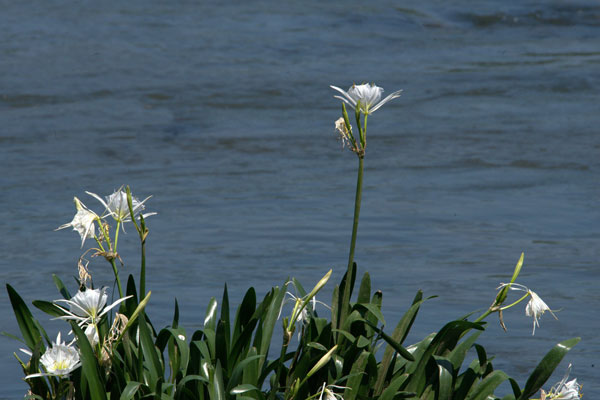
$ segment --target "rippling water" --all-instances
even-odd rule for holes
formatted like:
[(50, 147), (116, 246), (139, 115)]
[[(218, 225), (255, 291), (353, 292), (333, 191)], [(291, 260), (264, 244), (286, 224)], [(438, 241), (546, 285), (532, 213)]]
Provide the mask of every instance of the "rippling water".
[[(1, 276), (27, 300), (57, 298), (50, 279), (53, 272), (71, 284), (80, 243), (74, 232), (52, 230), (73, 218), (73, 195), (100, 211), (86, 190), (106, 195), (125, 183), (140, 197), (154, 194), (147, 207), (159, 214), (150, 219), (148, 288), (154, 292), (148, 312), (158, 326), (170, 322), (175, 292), (182, 306), (182, 319), (193, 330), (201, 325), (206, 304), (228, 284), (233, 304), (251, 284), (261, 294), (293, 274), (308, 287), (332, 267), (337, 282), (344, 271), (351, 226), (356, 160), (335, 141), (332, 122), (339, 116), (339, 105), (328, 85), (347, 87), (353, 82), (374, 81), (389, 92), (403, 87), (405, 93), (370, 117), (364, 195), (356, 258), (361, 272), (370, 271), (376, 289), (384, 290), (384, 314), (393, 327), (419, 288), (439, 298), (427, 302), (414, 327), (412, 341), (440, 328), (440, 323), (490, 304), (498, 283), (507, 280), (522, 250), (527, 254), (520, 282), (533, 288), (558, 314), (558, 322), (545, 315), (534, 338), (522, 308), (506, 314), (507, 334), (493, 320), (480, 340), (497, 359), (496, 364), (523, 384), (526, 375), (558, 340), (582, 336), (552, 379), (559, 380), (568, 362), (574, 363), (573, 376), (583, 383), (586, 399), (600, 396), (597, 357), (600, 351), (598, 305), (600, 239), (599, 180), (600, 3), (595, 1), (397, 2), (326, 4), (319, 2), (251, 2), (236, 5), (185, 1), (170, 5), (153, 2), (0, 2), (0, 166)], [(13, 354), (20, 344), (4, 337), (0, 342), (0, 367), (3, 399), (20, 397), (26, 388)], [(137, 273), (136, 237), (129, 232), (120, 239), (126, 272)], [(6, 295), (2, 294), (1, 330), (19, 332)], [(96, 285), (111, 284), (111, 271), (96, 260), (91, 265)], [(51, 336), (64, 325), (48, 321)]]

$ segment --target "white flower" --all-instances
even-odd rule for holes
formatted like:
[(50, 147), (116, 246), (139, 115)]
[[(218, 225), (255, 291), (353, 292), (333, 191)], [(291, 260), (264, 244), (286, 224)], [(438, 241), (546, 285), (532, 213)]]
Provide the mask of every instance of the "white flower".
[(106, 288), (100, 289), (87, 289), (84, 291), (80, 291), (73, 297), (70, 300), (60, 299), (53, 302), (64, 302), (69, 306), (69, 310), (60, 307), (67, 315), (59, 317), (59, 319), (70, 320), (76, 320), (80, 326), (87, 324), (95, 325), (101, 317), (113, 308), (131, 296), (124, 297), (119, 299), (106, 308), (107, 299)]
[(97, 328), (95, 325), (91, 324), (86, 327), (84, 332), (90, 343), (92, 347), (96, 346), (99, 342), (99, 337), (98, 333)]
[(538, 320), (540, 316), (544, 314), (545, 311), (549, 311), (555, 319), (558, 319), (551, 309), (547, 305), (537, 294), (525, 286), (520, 284), (514, 283), (503, 283), (497, 288), (499, 289), (508, 286), (512, 290), (522, 291), (527, 293), (523, 297), (511, 306), (521, 301), (528, 295), (530, 296), (530, 299), (526, 306), (525, 312), (527, 316), (533, 317), (533, 328), (532, 335), (534, 335), (536, 326), (539, 327), (539, 323)]
[(539, 327), (538, 318), (543, 315), (545, 311), (549, 311), (553, 315), (556, 320), (557, 318), (552, 311), (542, 299), (533, 291), (529, 290), (530, 298), (525, 311), (527, 316), (533, 317), (533, 330), (532, 335), (534, 335), (536, 326)]
[[(131, 221), (130, 213), (127, 201), (127, 193), (120, 188), (112, 194), (106, 197), (106, 202), (101, 197), (94, 193), (85, 191), (88, 194), (99, 200), (106, 210), (106, 215), (111, 215), (117, 222), (126, 222)], [(134, 217), (137, 217), (145, 208), (144, 204), (151, 196), (149, 196), (140, 202), (138, 199), (132, 196), (132, 208)], [(145, 218), (157, 213), (147, 213), (141, 215)]]
[(343, 400), (343, 396), (332, 391), (333, 388), (340, 389), (345, 389), (348, 387), (332, 385), (327, 385), (326, 387), (326, 383), (323, 383), (323, 385), (320, 391), (320, 393), (319, 400)]
[(40, 360), (46, 372), (31, 374), (24, 378), (27, 379), (35, 377), (46, 376), (68, 377), (70, 373), (81, 365), (79, 353), (74, 347), (66, 345), (63, 341), (62, 343), (60, 331), (57, 336), (56, 342), (52, 344), (52, 347), (47, 349), (45, 353), (41, 356)]
[(400, 97), (402, 90), (394, 92), (382, 100), (380, 101), (384, 89), (373, 84), (363, 84), (361, 85), (353, 85), (347, 92), (340, 88), (332, 85), (329, 86), (343, 95), (341, 96), (334, 96), (352, 107), (367, 115), (374, 112), (389, 101), (395, 98)]
[(569, 364), (567, 371), (565, 375), (561, 381), (551, 388), (550, 392), (546, 393), (542, 390), (542, 398), (545, 398), (547, 400), (579, 400), (582, 396), (580, 391), (581, 387), (578, 383), (576, 379), (570, 380), (572, 381), (567, 381), (571, 370), (572, 365)]
[(65, 229), (63, 228), (73, 227), (73, 230), (77, 231), (80, 235), (82, 242), (81, 246), (83, 247), (84, 241), (88, 238), (93, 238), (95, 235), (95, 230), (94, 221), (99, 219), (99, 216), (95, 213), (87, 208), (77, 197), (74, 197), (74, 201), (77, 209), (77, 212), (73, 219), (70, 223), (64, 224), (57, 228), (56, 230)]

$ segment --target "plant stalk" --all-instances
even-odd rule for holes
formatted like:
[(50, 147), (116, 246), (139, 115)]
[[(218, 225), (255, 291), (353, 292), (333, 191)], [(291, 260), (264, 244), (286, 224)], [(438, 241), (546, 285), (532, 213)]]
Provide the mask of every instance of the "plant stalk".
[(348, 263), (342, 301), (340, 309), (340, 317), (338, 327), (341, 329), (348, 313), (349, 309), (350, 296), (351, 288), (352, 272), (354, 261), (355, 248), (356, 242), (358, 225), (360, 212), (362, 193), (363, 172), (364, 166), (364, 154), (358, 154), (359, 164), (357, 178), (355, 201), (353, 224), (349, 255)]

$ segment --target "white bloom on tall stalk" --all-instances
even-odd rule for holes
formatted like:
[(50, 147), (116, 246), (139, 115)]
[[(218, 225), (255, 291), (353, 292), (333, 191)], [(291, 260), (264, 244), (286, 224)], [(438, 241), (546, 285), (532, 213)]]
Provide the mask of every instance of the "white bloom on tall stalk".
[[(108, 215), (112, 216), (117, 222), (127, 222), (131, 221), (131, 217), (127, 200), (127, 193), (121, 188), (110, 195), (105, 197), (106, 201), (104, 200), (98, 195), (94, 193), (85, 191), (86, 193), (97, 199), (105, 208), (106, 212), (105, 216)], [(153, 196), (149, 196), (140, 202), (138, 199), (132, 196), (132, 208), (134, 217), (138, 217), (145, 208), (144, 203)], [(141, 214), (144, 218), (156, 214), (155, 212), (151, 213)]]
[(526, 306), (525, 312), (528, 317), (533, 317), (533, 328), (532, 335), (536, 334), (535, 333), (536, 326), (539, 327), (539, 323), (538, 319), (543, 315), (545, 311), (549, 311), (555, 319), (559, 320), (558, 319), (551, 309), (547, 305), (537, 294), (525, 286), (520, 284), (514, 283), (503, 283), (497, 288), (499, 289), (504, 287), (509, 286), (510, 290), (522, 291), (527, 293), (523, 297), (511, 306), (521, 301), (528, 295), (530, 296), (530, 299)]
[(547, 394), (542, 389), (542, 399), (549, 400), (577, 400), (582, 398), (581, 390), (581, 386), (578, 384), (576, 379), (570, 380), (572, 381), (567, 381), (571, 370), (572, 365), (569, 364), (567, 371), (565, 375), (562, 380), (553, 387), (551, 389)]
[[(31, 374), (24, 378), (27, 379), (35, 377), (46, 376), (68, 377), (70, 373), (81, 365), (80, 358), (78, 350), (71, 346), (67, 345), (61, 341), (61, 333), (59, 332), (57, 336), (56, 342), (52, 343), (52, 347), (47, 349), (40, 359), (40, 361), (46, 372)], [(29, 351), (27, 353), (31, 355)]]
[(84, 243), (87, 238), (95, 238), (95, 230), (94, 221), (99, 220), (99, 216), (95, 213), (87, 208), (77, 197), (74, 197), (74, 201), (76, 206), (77, 212), (73, 219), (70, 223), (64, 224), (57, 228), (56, 230), (60, 230), (66, 228), (71, 227), (80, 234), (82, 242), (81, 247), (83, 247)]
[(100, 289), (87, 289), (84, 291), (80, 291), (73, 297), (69, 300), (63, 299), (55, 300), (54, 303), (65, 303), (69, 306), (69, 310), (59, 306), (66, 314), (57, 319), (70, 320), (76, 320), (79, 326), (88, 325), (96, 325), (100, 318), (113, 308), (130, 297), (133, 296), (127, 296), (119, 299), (110, 305), (106, 306), (108, 297), (106, 293), (106, 288)]
[(543, 315), (545, 311), (549, 311), (555, 319), (557, 319), (556, 315), (552, 311), (542, 299), (533, 291), (529, 290), (530, 297), (531, 297), (526, 307), (526, 312), (525, 310), (527, 316), (533, 317), (533, 330), (532, 335), (534, 335), (536, 326), (539, 327), (538, 318)]
[(367, 115), (374, 112), (388, 102), (393, 99), (400, 97), (402, 90), (396, 91), (381, 100), (384, 89), (373, 84), (363, 84), (361, 85), (352, 85), (347, 92), (337, 86), (330, 85), (331, 88), (342, 94), (342, 96), (333, 96), (343, 101), (354, 109), (358, 109), (362, 113)]

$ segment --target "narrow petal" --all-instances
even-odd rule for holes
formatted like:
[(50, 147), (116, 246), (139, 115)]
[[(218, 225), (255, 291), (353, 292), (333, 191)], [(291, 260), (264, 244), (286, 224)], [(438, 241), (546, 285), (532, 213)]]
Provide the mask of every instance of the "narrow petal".
[(370, 111), (370, 112), (374, 112), (386, 103), (393, 99), (400, 97), (401, 95), (402, 90), (399, 90), (389, 95), (382, 100), (374, 106), (373, 107)]
[(347, 104), (354, 109), (356, 108), (356, 104), (355, 104), (347, 99), (340, 96), (335, 96), (333, 97), (339, 99), (343, 101)]
[(119, 299), (113, 303), (109, 306), (108, 306), (100, 313), (98, 317), (100, 318), (110, 310), (122, 302), (126, 300), (131, 297), (133, 296), (131, 295)]
[(95, 198), (99, 201), (101, 202), (101, 204), (106, 208), (104, 209), (108, 209), (108, 205), (107, 204), (101, 197), (94, 193), (86, 191), (87, 194)]
[(340, 88), (332, 85), (330, 85), (331, 88), (337, 91), (343, 95), (346, 100), (340, 97), (335, 96), (333, 97), (341, 99), (343, 100), (354, 107), (355, 107), (357, 103), (356, 102), (347, 92)]

